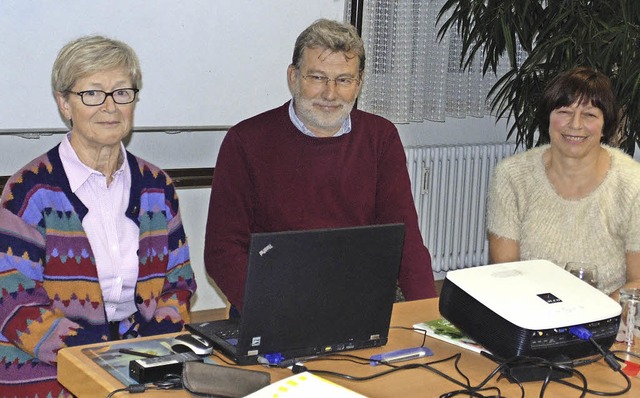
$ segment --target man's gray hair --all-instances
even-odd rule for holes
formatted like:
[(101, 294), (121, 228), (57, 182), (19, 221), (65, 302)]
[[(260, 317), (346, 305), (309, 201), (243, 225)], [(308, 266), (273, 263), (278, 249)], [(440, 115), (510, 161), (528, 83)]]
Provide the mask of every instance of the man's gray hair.
[(301, 65), (303, 55), (305, 48), (323, 48), (333, 52), (349, 53), (359, 58), (359, 71), (362, 72), (365, 66), (365, 55), (364, 44), (357, 31), (354, 26), (347, 24), (325, 19), (319, 19), (303, 31), (298, 37), (295, 44), (292, 60), (292, 65), (299, 69)]

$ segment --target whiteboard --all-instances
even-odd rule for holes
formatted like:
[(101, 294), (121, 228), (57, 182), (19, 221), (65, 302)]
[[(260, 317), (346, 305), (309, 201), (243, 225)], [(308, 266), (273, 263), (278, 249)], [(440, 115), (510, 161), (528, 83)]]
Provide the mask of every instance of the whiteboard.
[(0, 59), (3, 67), (0, 82), (0, 130), (21, 129), (59, 129), (65, 126), (57, 111), (50, 87), (51, 68), (58, 52), (63, 45), (79, 36), (100, 34), (126, 42), (135, 50), (141, 62), (143, 83), (135, 113), (135, 127), (178, 126), (221, 126), (232, 125), (245, 118), (282, 104), (290, 98), (286, 80), (286, 68), (290, 63), (295, 39), (302, 30), (319, 17), (344, 21), (344, 0), (123, 0), (97, 1), (74, 0), (1, 0), (0, 5)]

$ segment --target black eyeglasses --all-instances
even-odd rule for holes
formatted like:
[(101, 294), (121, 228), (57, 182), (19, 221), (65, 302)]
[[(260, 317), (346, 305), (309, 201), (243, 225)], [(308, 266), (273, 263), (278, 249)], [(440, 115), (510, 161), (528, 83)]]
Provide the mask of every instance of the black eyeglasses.
[(111, 96), (113, 100), (116, 104), (128, 104), (133, 102), (139, 89), (131, 88), (120, 88), (122, 89), (117, 89), (111, 92), (107, 92), (100, 90), (87, 90), (79, 92), (69, 91), (67, 92), (80, 96), (83, 104), (87, 106), (97, 106), (101, 105), (105, 102), (107, 97)]

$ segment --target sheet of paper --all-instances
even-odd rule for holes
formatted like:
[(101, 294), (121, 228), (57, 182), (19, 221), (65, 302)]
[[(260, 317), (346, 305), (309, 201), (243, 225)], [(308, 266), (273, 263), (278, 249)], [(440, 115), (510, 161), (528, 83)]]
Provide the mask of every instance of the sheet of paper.
[(443, 318), (440, 318), (435, 320), (418, 323), (413, 325), (417, 332), (421, 333), (426, 332), (427, 336), (435, 338), (461, 347), (475, 352), (488, 351), (479, 344), (469, 337), (467, 336), (447, 320)]
[(251, 398), (269, 398), (314, 397), (351, 398), (366, 396), (359, 394), (325, 379), (307, 372), (303, 372), (289, 377), (274, 383), (246, 397)]

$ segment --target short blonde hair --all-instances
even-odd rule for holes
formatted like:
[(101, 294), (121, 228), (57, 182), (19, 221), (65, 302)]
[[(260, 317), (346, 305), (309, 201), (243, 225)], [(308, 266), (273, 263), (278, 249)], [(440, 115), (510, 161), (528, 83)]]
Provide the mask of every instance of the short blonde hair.
[(122, 68), (129, 73), (134, 88), (140, 89), (142, 84), (142, 74), (138, 57), (130, 46), (123, 42), (97, 35), (81, 37), (66, 44), (59, 52), (52, 69), (51, 81), (53, 93), (57, 92), (66, 95), (78, 80), (86, 76), (96, 73), (111, 70), (115, 68)]

